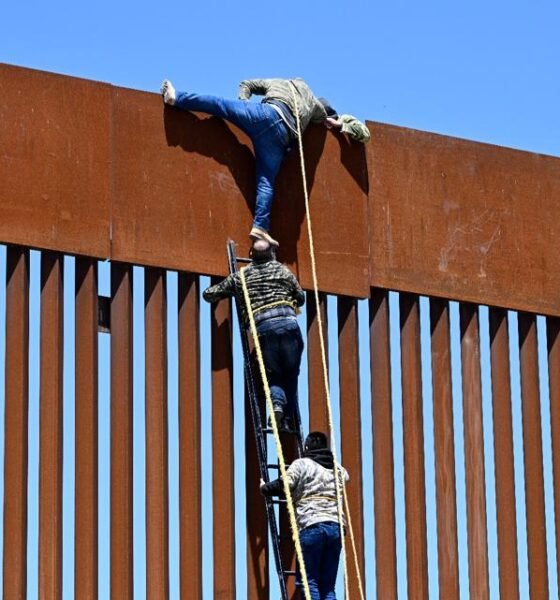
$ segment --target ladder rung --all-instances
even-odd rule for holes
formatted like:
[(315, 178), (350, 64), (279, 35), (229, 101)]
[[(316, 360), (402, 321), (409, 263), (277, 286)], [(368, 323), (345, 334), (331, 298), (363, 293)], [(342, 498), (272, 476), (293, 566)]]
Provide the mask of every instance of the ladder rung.
[[(297, 431), (292, 431), (281, 430), (278, 432), (282, 434), (297, 435)], [(263, 427), (262, 430), (263, 433), (272, 434), (274, 433), (273, 429), (268, 427)]]
[(287, 500), (278, 498), (279, 499), (272, 499), (271, 502), (272, 504), (276, 504), (281, 505), (287, 504)]
[(294, 576), (296, 575), (296, 571), (295, 571), (289, 570), (291, 571), (283, 571), (283, 575), (286, 576)]
[(237, 262), (246, 263), (251, 263), (252, 261), (252, 259), (250, 258), (238, 257), (236, 258)]
[[(280, 468), (278, 464), (267, 464), (267, 468), (270, 469), (278, 469)], [(291, 464), (287, 463), (285, 465), (286, 468), (289, 468)]]

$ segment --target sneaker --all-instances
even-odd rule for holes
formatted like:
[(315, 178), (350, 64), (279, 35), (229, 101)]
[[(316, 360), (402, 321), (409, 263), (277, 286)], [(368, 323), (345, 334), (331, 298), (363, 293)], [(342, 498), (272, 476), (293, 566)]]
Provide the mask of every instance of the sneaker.
[[(279, 405), (278, 407), (274, 407), (274, 411), (273, 413), (278, 429), (281, 430), (283, 425), (284, 417), (284, 413), (281, 407)], [(272, 429), (272, 416), (269, 416), (268, 421), (268, 427)]]
[(174, 105), (176, 100), (176, 91), (174, 87), (170, 81), (166, 79), (162, 83), (161, 87), (160, 92), (163, 97), (164, 103), (171, 105)]
[(293, 419), (289, 416), (285, 416), (282, 421), (282, 423), (279, 430), (285, 433), (296, 433), (295, 427)]
[(269, 243), (271, 246), (278, 247), (279, 245), (278, 241), (271, 237), (268, 232), (263, 229), (257, 227), (253, 227), (250, 232), (249, 237), (254, 240), (263, 240)]

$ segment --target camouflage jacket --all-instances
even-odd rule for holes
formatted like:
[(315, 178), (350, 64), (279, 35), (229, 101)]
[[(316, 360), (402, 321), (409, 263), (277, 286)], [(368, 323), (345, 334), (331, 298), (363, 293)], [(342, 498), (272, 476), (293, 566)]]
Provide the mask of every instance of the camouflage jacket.
[(263, 101), (278, 100), (287, 105), (295, 118), (294, 92), (295, 90), (302, 133), (310, 122), (323, 122), (327, 117), (326, 111), (321, 103), (315, 96), (304, 80), (300, 78), (286, 79), (274, 78), (270, 79), (259, 79), (245, 80), (240, 83), (239, 98), (243, 100), (249, 100), (252, 94), (264, 96)]
[[(305, 295), (296, 278), (286, 266), (275, 260), (261, 262), (252, 262), (245, 270), (245, 277), (253, 311), (257, 311), (268, 305), (283, 301), (293, 303), (297, 306), (303, 305), (305, 301)], [(223, 298), (233, 296), (236, 292), (236, 287), (241, 290), (239, 273), (231, 274), (219, 283), (206, 289), (203, 293), (203, 298), (209, 302), (215, 302)]]

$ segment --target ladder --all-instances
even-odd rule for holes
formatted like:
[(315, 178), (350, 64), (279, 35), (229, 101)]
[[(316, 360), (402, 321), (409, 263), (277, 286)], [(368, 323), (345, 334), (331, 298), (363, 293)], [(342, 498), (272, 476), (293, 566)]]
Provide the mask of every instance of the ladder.
[[(273, 430), (266, 425), (266, 414), (262, 413), (258, 398), (257, 386), (252, 371), (249, 341), (249, 335), (243, 320), (243, 313), (244, 299), (241, 285), (236, 286), (235, 297), (238, 321), (244, 359), (244, 372), (256, 444), (261, 479), (268, 483), (271, 479), (270, 470), (279, 471), (278, 464), (272, 464), (268, 462), (267, 435), (273, 435)], [(280, 548), (280, 539), (279, 526), (275, 506), (280, 509), (285, 508), (286, 500), (282, 498), (275, 499), (270, 497), (265, 497), (266, 512), (270, 533), (275, 565), (278, 576), (282, 600), (288, 600), (288, 594), (286, 584), (286, 577), (295, 576), (295, 571), (283, 568)], [(235, 243), (230, 239), (227, 244), (227, 249), (230, 275), (239, 272), (238, 263), (250, 263), (252, 259), (237, 257)], [(297, 401), (293, 417), (293, 428), (297, 441), (298, 453), (300, 457), (303, 452), (303, 440), (300, 413)]]

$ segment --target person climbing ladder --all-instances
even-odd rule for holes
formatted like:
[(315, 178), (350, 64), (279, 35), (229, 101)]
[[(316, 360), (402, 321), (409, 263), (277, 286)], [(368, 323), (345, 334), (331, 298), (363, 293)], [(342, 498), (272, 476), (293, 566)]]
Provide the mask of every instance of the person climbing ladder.
[[(351, 115), (338, 115), (326, 99), (316, 97), (302, 78), (246, 80), (241, 82), (238, 100), (186, 92), (177, 92), (169, 80), (164, 80), (161, 87), (163, 101), (182, 110), (203, 112), (226, 119), (244, 131), (250, 138), (254, 146), (256, 165), (256, 198), (253, 224), (249, 237), (255, 240), (264, 240), (275, 247), (278, 243), (270, 234), (270, 214), (274, 196), (275, 181), (284, 159), (297, 137), (296, 117), (298, 116), (302, 134), (311, 122), (324, 123), (326, 127), (338, 130), (361, 142), (369, 141), (369, 130)], [(253, 94), (263, 96), (263, 100), (257, 104), (249, 101)]]
[[(346, 482), (349, 478), (347, 471), (342, 467), (334, 463), (332, 451), (328, 448), (327, 436), (322, 432), (311, 432), (305, 440), (303, 457), (295, 460), (287, 470), (288, 485), (292, 491), (296, 510), (296, 516), (311, 600), (336, 600), (335, 586), (342, 545), (336, 492), (335, 473)], [(261, 480), (260, 489), (264, 496), (283, 495), (283, 483), (280, 478), (267, 483)], [(301, 587), (300, 577), (297, 584)]]
[[(292, 432), (294, 426), (293, 417), (297, 400), (297, 389), (301, 358), (304, 344), (296, 316), (296, 307), (304, 305), (305, 295), (297, 280), (290, 270), (275, 259), (273, 247), (266, 240), (256, 240), (253, 244), (251, 252), (252, 263), (244, 270), (270, 387), (275, 416), (279, 429)], [(221, 282), (206, 289), (203, 293), (203, 298), (209, 302), (215, 302), (223, 298), (233, 296), (239, 283), (239, 273), (230, 275)]]

